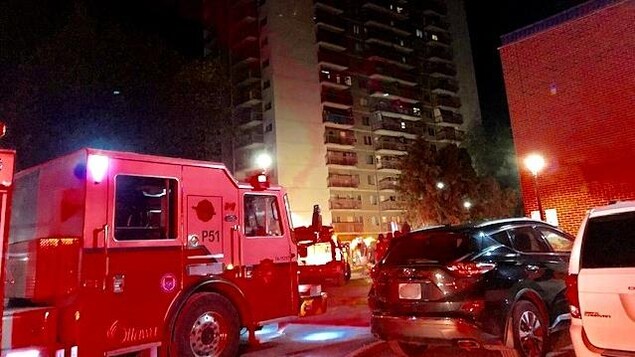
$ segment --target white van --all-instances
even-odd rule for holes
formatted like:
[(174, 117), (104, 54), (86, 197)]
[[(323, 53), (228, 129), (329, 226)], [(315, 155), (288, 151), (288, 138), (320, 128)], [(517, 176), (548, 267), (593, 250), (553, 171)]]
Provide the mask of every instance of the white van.
[(635, 356), (635, 201), (617, 203), (595, 208), (589, 211), (580, 228), (571, 253), (567, 283), (567, 297), (569, 301), (572, 320), (570, 328), (571, 340), (577, 356)]

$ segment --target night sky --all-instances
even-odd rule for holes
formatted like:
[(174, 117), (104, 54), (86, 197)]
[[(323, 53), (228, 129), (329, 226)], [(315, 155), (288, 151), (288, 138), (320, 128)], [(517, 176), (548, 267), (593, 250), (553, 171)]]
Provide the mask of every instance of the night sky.
[(577, 5), (586, 2), (585, 0), (466, 0), (467, 13), (480, 102), (483, 122), (487, 128), (497, 125), (509, 126), (509, 119), (502, 72), (498, 48), (501, 44), (500, 36), (541, 20)]

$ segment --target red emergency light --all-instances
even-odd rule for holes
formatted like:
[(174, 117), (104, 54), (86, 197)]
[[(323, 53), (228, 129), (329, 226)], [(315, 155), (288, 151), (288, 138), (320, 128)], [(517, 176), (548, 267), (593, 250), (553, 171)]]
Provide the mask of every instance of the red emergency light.
[(270, 187), (270, 183), (269, 178), (265, 172), (258, 172), (249, 177), (249, 182), (254, 188), (254, 190), (265, 190), (269, 188)]

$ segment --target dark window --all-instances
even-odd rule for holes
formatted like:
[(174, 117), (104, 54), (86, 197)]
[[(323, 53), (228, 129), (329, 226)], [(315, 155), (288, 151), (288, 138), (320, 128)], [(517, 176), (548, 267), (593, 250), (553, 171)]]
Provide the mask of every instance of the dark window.
[(263, 17), (260, 21), (260, 27), (262, 27), (266, 25), (267, 25), (267, 17)]
[(521, 227), (510, 230), (511, 238), (514, 249), (521, 252), (527, 252), (531, 253), (542, 252), (549, 252), (550, 250), (548, 246), (544, 241), (537, 231), (530, 227)]
[(265, 80), (263, 83), (263, 89), (265, 89), (269, 88), (271, 84), (270, 80)]
[(267, 124), (265, 130), (265, 132), (271, 132), (273, 127), (272, 128), (272, 124)]
[(479, 250), (478, 243), (471, 237), (464, 234), (447, 232), (420, 232), (411, 234), (395, 241), (394, 245), (389, 251), (385, 261), (386, 265), (417, 264), (446, 264), (466, 255)]
[(261, 42), (261, 47), (263, 47), (267, 45), (268, 45), (268, 38), (266, 37), (264, 37)]
[(370, 124), (370, 118), (368, 116), (364, 116), (362, 119), (362, 124), (366, 126), (369, 126)]
[(121, 175), (116, 177), (115, 210), (115, 240), (146, 240), (175, 239), (177, 235), (177, 209), (178, 205), (177, 198), (177, 181), (173, 179)]
[(499, 243), (504, 245), (508, 247), (512, 247), (512, 243), (511, 242), (508, 234), (507, 231), (501, 231), (501, 232), (490, 234), (490, 237)]
[(582, 244), (581, 261), (582, 268), (612, 268), (635, 267), (635, 228), (635, 211), (612, 215), (592, 218), (588, 221)]
[(571, 252), (573, 244), (573, 239), (567, 236), (562, 233), (555, 230), (544, 227), (538, 227), (537, 229), (541, 232), (544, 238), (549, 244), (555, 252)]
[(271, 102), (267, 102), (265, 105), (265, 110), (270, 110), (272, 108), (272, 104)]
[(283, 232), (280, 220), (279, 209), (276, 196), (268, 195), (245, 195), (244, 201), (245, 217), (245, 235), (249, 237), (276, 236), (281, 236)]
[(262, 63), (262, 68), (264, 68), (268, 67), (270, 63), (269, 59), (265, 59)]

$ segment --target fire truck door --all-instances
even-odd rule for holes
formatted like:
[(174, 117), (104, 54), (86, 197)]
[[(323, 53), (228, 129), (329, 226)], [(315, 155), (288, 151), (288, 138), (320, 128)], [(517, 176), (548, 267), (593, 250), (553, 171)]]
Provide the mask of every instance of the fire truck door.
[(108, 193), (107, 220), (110, 227), (106, 243), (106, 281), (105, 298), (97, 313), (104, 321), (106, 334), (105, 339), (106, 351), (119, 350), (141, 345), (158, 346), (163, 337), (164, 319), (170, 306), (180, 289), (183, 279), (181, 260), (183, 240), (179, 230), (180, 204), (181, 166), (119, 159), (111, 161)]
[(223, 170), (189, 166), (183, 168), (183, 179), (187, 184), (184, 188), (184, 194), (186, 198), (185, 208), (185, 236), (191, 238), (195, 236), (201, 245), (205, 246), (208, 253), (208, 261), (222, 262), (227, 265), (236, 263), (237, 255), (236, 251), (237, 247), (232, 247), (232, 243), (236, 244), (232, 238), (233, 231), (232, 227), (238, 224), (236, 204), (237, 189)]
[(297, 306), (294, 306), (294, 288), (297, 292), (297, 267), (292, 255), (290, 239), (282, 213), (284, 209), (281, 197), (273, 193), (245, 193), (242, 198), (243, 218), (241, 224), (243, 225), (241, 241), (241, 261), (245, 279), (246, 291), (256, 297), (253, 301), (255, 314), (259, 320), (266, 320), (278, 317), (296, 314)]

